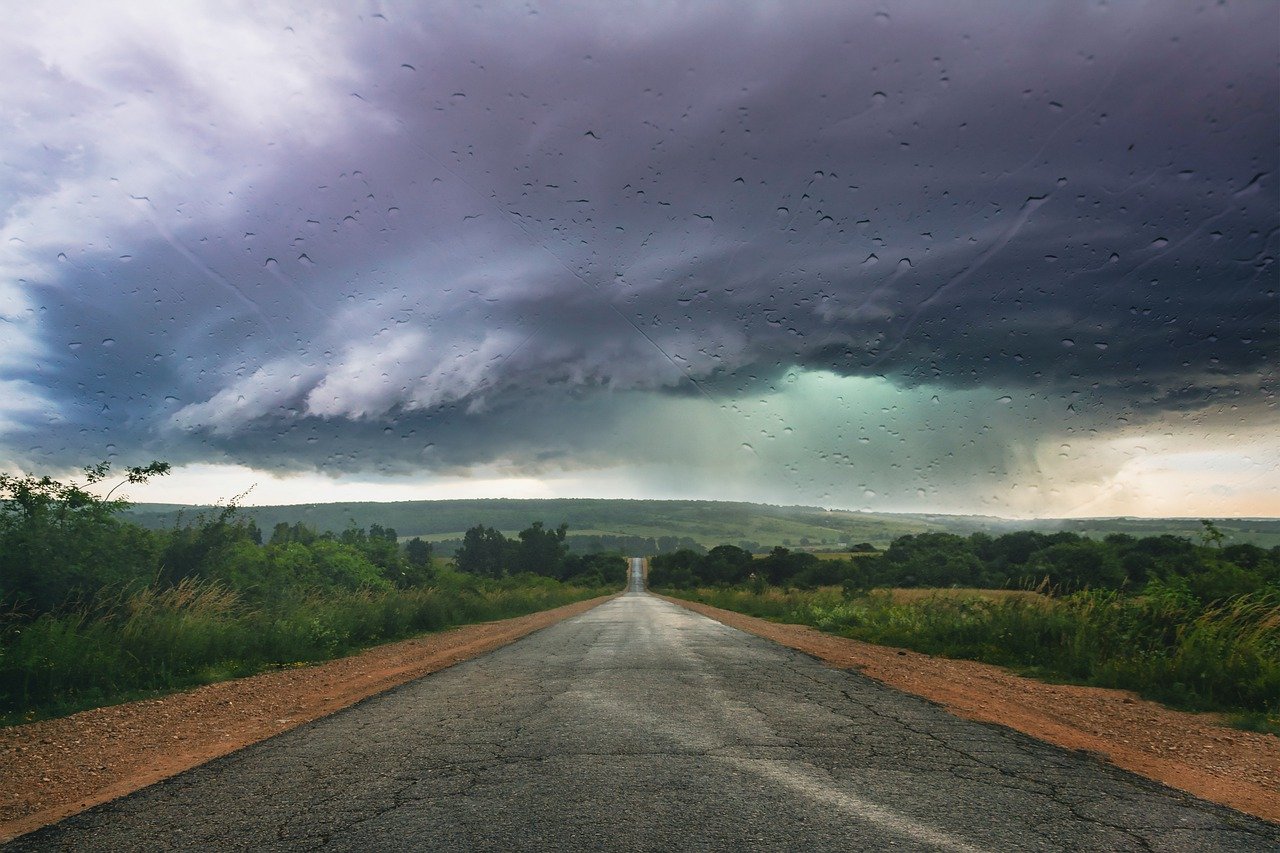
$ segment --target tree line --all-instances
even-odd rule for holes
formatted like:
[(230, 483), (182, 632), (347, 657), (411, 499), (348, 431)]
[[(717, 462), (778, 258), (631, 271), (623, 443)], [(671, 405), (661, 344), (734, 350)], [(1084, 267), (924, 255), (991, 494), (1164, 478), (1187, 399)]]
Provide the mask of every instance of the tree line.
[(1139, 590), (1152, 581), (1177, 588), (1205, 603), (1269, 589), (1280, 591), (1280, 546), (1267, 549), (1248, 543), (1229, 544), (1213, 522), (1205, 520), (1199, 541), (1172, 535), (1144, 537), (1113, 533), (1098, 541), (1070, 532), (1049, 533), (1022, 531), (1001, 535), (930, 532), (898, 537), (883, 553), (862, 543), (845, 559), (827, 559), (778, 547), (761, 559), (736, 546), (721, 545), (702, 555), (688, 549), (651, 558), (649, 579), (652, 586), (684, 587), (751, 584), (795, 587), (805, 589), (838, 584), (851, 592), (879, 587), (966, 587), (1000, 589), (1040, 589), (1066, 593), (1080, 589)]
[(543, 522), (537, 521), (520, 532), (515, 539), (508, 538), (496, 528), (477, 525), (467, 530), (454, 558), (456, 570), (482, 576), (495, 578), (524, 573), (543, 576), (579, 585), (607, 586), (624, 584), (626, 579), (626, 560), (618, 553), (569, 553), (567, 525), (563, 523), (554, 529), (546, 528)]
[[(431, 544), (417, 537), (401, 543), (395, 529), (376, 523), (339, 532), (319, 531), (301, 522), (278, 522), (268, 536), (238, 510), (236, 502), (188, 517), (180, 516), (169, 529), (148, 529), (123, 517), (129, 501), (113, 496), (120, 486), (141, 484), (170, 472), (168, 463), (154, 462), (146, 466), (126, 468), (115, 486), (100, 496), (113, 472), (108, 462), (86, 468), (81, 482), (65, 482), (46, 476), (0, 474), (0, 606), (11, 618), (31, 618), (42, 613), (74, 610), (108, 596), (123, 597), (147, 587), (172, 588), (184, 582), (215, 583), (234, 591), (249, 603), (265, 603), (315, 592), (410, 589), (439, 582)], [(587, 585), (624, 585), (626, 566), (621, 555), (567, 554), (565, 524), (551, 531), (537, 521), (512, 541), (482, 525), (470, 530), (458, 553), (457, 570), (481, 577), (498, 578), (529, 574)]]

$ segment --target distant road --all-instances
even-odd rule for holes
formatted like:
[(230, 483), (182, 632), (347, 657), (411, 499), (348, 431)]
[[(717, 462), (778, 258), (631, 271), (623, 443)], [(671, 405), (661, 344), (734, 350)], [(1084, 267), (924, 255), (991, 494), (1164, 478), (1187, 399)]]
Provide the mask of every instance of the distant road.
[(1132, 851), (1280, 850), (1280, 829), (998, 727), (960, 720), (929, 704), (657, 599), (642, 591), (640, 562), (631, 561), (627, 595), (524, 639), (16, 841), (14, 850), (760, 850), (1063, 850)]

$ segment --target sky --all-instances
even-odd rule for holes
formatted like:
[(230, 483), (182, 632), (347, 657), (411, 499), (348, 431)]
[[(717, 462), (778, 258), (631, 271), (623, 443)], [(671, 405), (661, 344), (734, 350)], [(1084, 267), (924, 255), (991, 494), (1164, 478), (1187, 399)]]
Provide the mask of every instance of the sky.
[(1280, 516), (1280, 420), (1276, 397), (1280, 215), (1280, 4), (1261, 2), (574, 3), (52, 2), (9, 10), (0, 55), (0, 469), (61, 475), (93, 462), (171, 461), (175, 473), (129, 493), (137, 501), (208, 503), (250, 491), (246, 503), (470, 497), (674, 497), (1012, 516)]

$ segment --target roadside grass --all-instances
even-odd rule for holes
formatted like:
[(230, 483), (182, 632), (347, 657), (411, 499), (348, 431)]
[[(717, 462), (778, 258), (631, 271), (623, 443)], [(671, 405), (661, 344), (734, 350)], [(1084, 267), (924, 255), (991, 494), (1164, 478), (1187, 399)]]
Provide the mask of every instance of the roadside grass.
[(707, 588), (666, 591), (680, 597), (776, 621), (805, 624), (846, 637), (938, 655), (1000, 665), (1045, 680), (1133, 690), (1146, 697), (1186, 710), (1226, 712), (1231, 725), (1280, 734), (1280, 596), (1264, 591), (1205, 605), (1155, 584), (1140, 597), (1107, 591), (1087, 591), (1053, 599), (1032, 592), (980, 590), (881, 590), (850, 597), (834, 586), (815, 590)]
[(453, 577), (438, 586), (400, 590), (364, 590), (307, 595), (255, 603), (218, 584), (188, 580), (168, 589), (151, 588), (97, 602), (64, 615), (46, 614), (28, 622), (0, 617), (0, 725), (31, 721), (283, 667), (307, 664), (339, 657), (367, 647), (459, 625), (520, 616), (616, 591), (566, 586), (545, 578), (515, 578), (491, 582)]
[(1053, 605), (1054, 599), (1041, 593), (1031, 590), (985, 589), (977, 588), (896, 588), (884, 591), (891, 595), (893, 604), (910, 604), (937, 598), (963, 599), (978, 598), (991, 601), (1004, 601), (1016, 598), (1030, 605), (1045, 607)]

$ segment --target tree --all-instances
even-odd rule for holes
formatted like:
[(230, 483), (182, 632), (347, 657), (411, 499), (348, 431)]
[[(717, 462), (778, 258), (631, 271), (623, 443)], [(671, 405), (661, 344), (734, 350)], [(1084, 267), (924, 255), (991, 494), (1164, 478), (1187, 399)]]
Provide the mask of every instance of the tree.
[(542, 521), (537, 521), (519, 533), (519, 545), (516, 551), (515, 566), (517, 571), (538, 574), (560, 579), (564, 574), (564, 564), (566, 549), (564, 543), (567, 532), (567, 525), (563, 523), (554, 530), (545, 529)]
[(704, 582), (734, 584), (744, 582), (752, 572), (753, 558), (750, 552), (732, 545), (720, 545), (711, 549), (698, 563), (698, 573)]
[(174, 585), (187, 578), (207, 579), (216, 577), (239, 542), (253, 543), (256, 526), (251, 529), (246, 519), (237, 516), (238, 508), (237, 497), (230, 500), (227, 505), (218, 507), (210, 514), (199, 513), (193, 521), (185, 523), (181, 517), (169, 532), (161, 558), (158, 579)]
[(920, 534), (903, 536), (895, 540), (884, 554), (877, 569), (885, 582), (908, 587), (920, 587), (973, 586), (980, 581), (984, 569), (982, 561), (972, 551), (968, 540), (954, 534), (938, 532), (928, 532)]
[(1063, 542), (1052, 545), (1036, 553), (1029, 564), (1029, 569), (1033, 577), (1048, 577), (1051, 586), (1068, 590), (1074, 590), (1086, 587), (1107, 588), (1116, 588), (1122, 585), (1126, 579), (1125, 571), (1113, 552), (1104, 544), (1085, 539), (1072, 542)]
[(698, 577), (694, 572), (700, 561), (700, 555), (692, 549), (681, 549), (673, 552), (657, 555), (650, 559), (648, 580), (650, 585), (656, 587), (692, 587), (698, 583)]
[(268, 544), (283, 544), (293, 542), (305, 545), (309, 545), (320, 538), (317, 532), (304, 523), (299, 521), (291, 525), (285, 522), (280, 522), (275, 525)]
[(111, 468), (109, 461), (84, 468), (84, 483), (58, 481), (48, 476), (0, 474), (0, 602), (37, 612), (49, 611), (75, 596), (92, 596), (104, 588), (148, 580), (154, 570), (158, 536), (119, 519), (118, 514), (130, 505), (126, 497), (111, 497), (125, 484), (142, 484), (170, 472), (170, 464), (154, 460), (149, 465), (125, 468), (123, 477), (101, 497), (89, 490), (108, 479)]
[(404, 586), (418, 586), (429, 582), (434, 576), (432, 560), (432, 548), (431, 543), (415, 536), (405, 544), (405, 559)]
[(490, 577), (500, 577), (506, 574), (512, 547), (512, 543), (496, 529), (478, 525), (467, 530), (464, 537), (462, 546), (455, 552), (455, 565), (459, 571)]
[(565, 582), (583, 586), (608, 586), (621, 587), (626, 583), (627, 573), (627, 561), (618, 554), (593, 553), (584, 555), (570, 555), (565, 559), (564, 578)]
[(423, 569), (431, 567), (432, 549), (431, 543), (415, 536), (405, 544), (405, 553), (408, 564), (414, 568)]
[(814, 554), (803, 552), (793, 552), (784, 547), (779, 546), (772, 549), (769, 555), (755, 564), (758, 570), (772, 585), (779, 586), (790, 583), (793, 578), (818, 563), (819, 559)]
[(1226, 537), (1220, 530), (1212, 520), (1202, 519), (1200, 522), (1203, 527), (1201, 538), (1206, 547), (1213, 546), (1221, 549), (1223, 542)]

